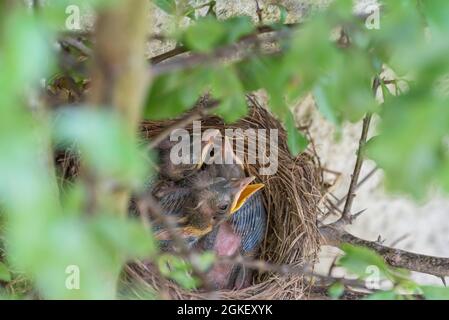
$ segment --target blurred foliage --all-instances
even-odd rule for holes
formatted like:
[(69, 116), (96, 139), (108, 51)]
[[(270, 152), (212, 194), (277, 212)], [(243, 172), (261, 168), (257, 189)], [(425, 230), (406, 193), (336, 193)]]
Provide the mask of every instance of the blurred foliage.
[[(119, 218), (108, 204), (113, 188), (122, 188), (139, 192), (150, 174), (151, 163), (136, 138), (129, 135), (117, 113), (87, 107), (67, 108), (57, 111), (46, 108), (39, 99), (30, 99), (40, 91), (40, 79), (50, 80), (61, 74), (72, 78), (75, 86), (84, 85), (83, 73), (74, 67), (62, 70), (54, 44), (60, 31), (65, 31), (66, 9), (69, 4), (82, 6), (85, 1), (57, 0), (36, 12), (7, 0), (0, 3), (0, 177), (0, 205), (2, 244), (0, 267), (0, 285), (19, 280), (22, 275), (33, 282), (33, 294), (45, 298), (116, 298), (117, 280), (125, 262), (137, 258), (155, 258), (162, 274), (191, 289), (199, 284), (187, 262), (169, 255), (159, 255), (151, 233), (135, 220)], [(322, 115), (338, 127), (346, 121), (357, 122), (369, 111), (380, 118), (379, 134), (366, 145), (366, 154), (385, 170), (387, 187), (392, 190), (406, 192), (418, 199), (425, 198), (429, 187), (437, 184), (449, 191), (448, 113), (449, 73), (449, 21), (449, 2), (444, 0), (387, 0), (380, 14), (379, 29), (368, 29), (363, 20), (352, 15), (352, 0), (334, 2), (327, 10), (315, 13), (297, 28), (283, 26), (288, 10), (280, 5), (280, 19), (269, 26), (280, 35), (276, 53), (258, 45), (253, 53), (244, 57), (194, 66), (157, 76), (148, 93), (144, 116), (151, 119), (172, 118), (189, 109), (201, 95), (208, 91), (221, 102), (216, 112), (228, 122), (236, 121), (247, 113), (245, 93), (264, 88), (268, 94), (270, 108), (286, 126), (290, 151), (296, 155), (307, 148), (307, 141), (298, 130), (289, 105), (312, 92)], [(209, 57), (219, 50), (254, 36), (258, 30), (250, 17), (234, 17), (224, 20), (216, 19), (215, 2), (155, 0), (155, 4), (169, 15), (190, 20), (186, 27), (179, 27), (167, 36), (194, 53)], [(430, 299), (449, 298), (446, 288), (420, 286), (411, 281), (407, 272), (387, 266), (381, 257), (367, 249), (344, 245), (344, 255), (338, 264), (362, 279), (366, 278), (366, 266), (377, 266), (382, 278), (393, 283), (393, 289), (374, 293), (370, 298), (401, 299), (405, 293), (420, 294)], [(78, 179), (63, 192), (59, 192), (51, 157), (52, 147), (67, 146), (83, 158), (83, 175), (95, 175), (98, 205), (89, 207), (92, 191), (85, 179)], [(74, 265), (80, 270), (80, 290), (71, 290), (66, 287), (67, 267)], [(376, 102), (372, 86), (374, 77), (380, 78), (384, 102), (381, 106)], [(206, 270), (213, 261), (213, 256), (205, 253), (196, 263)], [(87, 1), (95, 8), (114, 5), (114, 1)], [(336, 298), (343, 293), (342, 284), (335, 284), (329, 292)]]
[[(347, 244), (343, 244), (341, 248), (344, 253), (338, 260), (336, 265), (342, 267), (354, 275), (361, 281), (361, 285), (370, 289), (374, 289), (374, 293), (369, 295), (364, 299), (373, 300), (399, 300), (419, 298), (424, 298), (432, 300), (444, 299), (445, 300), (449, 298), (449, 288), (426, 285), (419, 285), (412, 279), (410, 271), (392, 267), (386, 264), (382, 257), (370, 249), (362, 247)], [(338, 297), (342, 295), (344, 291), (344, 285), (337, 282), (330, 288), (329, 292), (332, 297)]]
[[(263, 88), (269, 93), (271, 109), (286, 123), (289, 134), (289, 148), (296, 154), (307, 146), (303, 137), (292, 128), (286, 102), (296, 101), (307, 93), (312, 92), (319, 109), (326, 118), (338, 126), (345, 120), (354, 122), (360, 120), (366, 112), (376, 112), (382, 120), (378, 136), (367, 146), (367, 155), (385, 170), (387, 187), (391, 190), (407, 192), (419, 200), (425, 197), (429, 186), (436, 183), (449, 189), (449, 174), (447, 136), (448, 129), (447, 104), (449, 88), (448, 64), (449, 44), (447, 40), (448, 24), (444, 18), (449, 9), (448, 1), (418, 1), (398, 0), (385, 3), (379, 15), (379, 29), (367, 29), (364, 20), (353, 16), (351, 12), (352, 1), (337, 1), (327, 10), (317, 13), (299, 28), (280, 40), (281, 55), (254, 54), (240, 62), (234, 62), (233, 66), (205, 68), (201, 67), (164, 75), (158, 78), (149, 96), (146, 115), (150, 118), (170, 117), (189, 108), (199, 94), (209, 89), (215, 90), (214, 83), (219, 83), (221, 89), (215, 95), (223, 100), (220, 112), (230, 123), (244, 114), (243, 96), (246, 92)], [(185, 29), (177, 31), (179, 44), (194, 50), (210, 52), (229, 43), (223, 30), (231, 30), (228, 34), (235, 34), (232, 40), (255, 31), (248, 26), (246, 18), (219, 21), (207, 16)], [(398, 85), (393, 89), (381, 82), (385, 103), (381, 108), (374, 99), (372, 83), (375, 76), (386, 81), (407, 79), (408, 88), (404, 90)], [(385, 70), (391, 70), (396, 78), (392, 79), (385, 76)], [(271, 26), (278, 30), (284, 30), (277, 21)], [(228, 112), (230, 102), (235, 112)]]
[[(58, 116), (54, 130), (47, 112), (37, 101), (31, 106), (24, 95), (38, 89), (38, 79), (49, 77), (55, 57), (51, 47), (58, 24), (48, 19), (41, 19), (22, 8), (11, 8), (9, 14), (2, 19), (0, 61), (0, 84), (3, 89), (0, 98), (0, 147), (2, 151), (0, 159), (0, 194), (5, 222), (4, 231), (7, 264), (1, 263), (2, 280), (7, 282), (12, 278), (4, 266), (9, 266), (11, 270), (27, 274), (34, 282), (40, 296), (44, 298), (114, 298), (118, 276), (124, 263), (130, 259), (151, 256), (156, 248), (150, 233), (140, 224), (131, 220), (124, 220), (108, 212), (92, 212), (93, 216), (89, 217), (84, 206), (89, 196), (88, 186), (79, 181), (71, 189), (67, 190), (64, 197), (59, 197), (52, 162), (49, 155), (52, 135), (58, 141), (76, 145), (86, 158), (86, 168), (100, 175), (99, 180), (106, 185), (113, 184), (134, 189), (143, 184), (146, 174), (142, 169), (146, 163), (138, 150), (137, 141), (126, 134), (122, 124), (112, 115), (73, 111), (69, 121), (64, 114)], [(79, 291), (75, 280), (73, 291), (66, 284), (71, 271), (79, 273)], [(49, 7), (45, 15), (56, 15), (63, 7)]]

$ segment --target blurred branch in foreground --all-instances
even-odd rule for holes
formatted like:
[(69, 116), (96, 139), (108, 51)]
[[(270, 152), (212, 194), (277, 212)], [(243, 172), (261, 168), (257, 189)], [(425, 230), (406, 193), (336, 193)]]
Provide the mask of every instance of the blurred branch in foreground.
[[(129, 129), (131, 135), (135, 135), (141, 116), (145, 95), (148, 89), (150, 77), (145, 59), (146, 37), (149, 23), (149, 2), (145, 0), (125, 1), (118, 5), (103, 10), (99, 14), (96, 24), (96, 43), (94, 51), (95, 62), (92, 68), (92, 85), (89, 102), (95, 106), (111, 106), (120, 114)], [(129, 197), (129, 190), (122, 190), (109, 195), (108, 199), (102, 199), (102, 203), (113, 203), (113, 208), (123, 216), (126, 216)]]

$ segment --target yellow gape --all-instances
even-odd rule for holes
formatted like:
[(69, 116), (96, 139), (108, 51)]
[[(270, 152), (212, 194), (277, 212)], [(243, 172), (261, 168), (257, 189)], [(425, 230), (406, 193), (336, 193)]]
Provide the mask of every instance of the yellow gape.
[(235, 199), (231, 208), (231, 214), (232, 214), (239, 210), (243, 205), (249, 197), (250, 197), (256, 192), (264, 187), (264, 184), (251, 184), (249, 185), (248, 185), (239, 192), (235, 198)]

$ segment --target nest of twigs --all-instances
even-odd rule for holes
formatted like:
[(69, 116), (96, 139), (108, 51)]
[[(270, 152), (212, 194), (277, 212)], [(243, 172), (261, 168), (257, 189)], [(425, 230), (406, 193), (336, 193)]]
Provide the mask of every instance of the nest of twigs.
[[(279, 166), (276, 174), (268, 176), (260, 176), (258, 163), (250, 165), (245, 162), (245, 168), (248, 174), (256, 176), (258, 181), (265, 184), (263, 191), (265, 205), (268, 216), (268, 224), (263, 244), (257, 258), (271, 264), (282, 265), (299, 266), (305, 262), (313, 262), (315, 258), (320, 245), (320, 237), (317, 225), (318, 204), (321, 198), (319, 171), (313, 157), (305, 153), (293, 158), (288, 150), (286, 133), (279, 121), (264, 108), (260, 106), (254, 97), (248, 95), (249, 113), (246, 117), (231, 125), (226, 125), (218, 116), (204, 116), (201, 121), (203, 130), (213, 128), (222, 130), (226, 128), (257, 129), (278, 129), (278, 160)], [(213, 298), (220, 299), (300, 299), (305, 297), (307, 293), (308, 283), (301, 274), (293, 274), (281, 275), (269, 272), (259, 273), (253, 278), (253, 285), (244, 289), (234, 290), (222, 290), (213, 293)], [(162, 278), (154, 269), (144, 262), (136, 262), (126, 268), (125, 283), (139, 284), (163, 294), (163, 297), (173, 299), (203, 299), (211, 297), (211, 293), (184, 290), (175, 283)], [(141, 131), (144, 138), (151, 139), (173, 125), (178, 119), (164, 121), (147, 121), (142, 124)]]

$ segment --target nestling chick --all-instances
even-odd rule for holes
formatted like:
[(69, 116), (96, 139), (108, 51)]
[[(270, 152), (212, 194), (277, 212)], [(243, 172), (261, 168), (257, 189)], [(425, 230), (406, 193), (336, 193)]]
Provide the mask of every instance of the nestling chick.
[[(222, 220), (231, 216), (238, 206), (241, 206), (241, 197), (243, 192), (254, 178), (253, 177), (237, 179), (229, 181), (223, 178), (212, 177), (208, 171), (201, 171), (183, 184), (185, 186), (175, 186), (167, 190), (167, 192), (158, 198), (161, 205), (164, 210), (164, 214), (174, 217), (177, 221), (178, 226), (176, 232), (186, 240), (190, 246), (203, 236), (212, 231), (214, 227)], [(156, 237), (160, 240), (168, 241), (170, 238), (169, 233), (156, 226)]]
[[(198, 243), (197, 247), (201, 250), (212, 250), (218, 257), (223, 256), (233, 256), (237, 254), (241, 254), (245, 256), (253, 256), (259, 248), (264, 236), (267, 220), (261, 192), (256, 192), (264, 186), (261, 184), (253, 184), (247, 186), (240, 196), (241, 201), (239, 205), (234, 208), (235, 213), (226, 221), (218, 226)], [(216, 289), (230, 289), (249, 286), (252, 276), (252, 271), (243, 269), (239, 266), (235, 266), (228, 264), (216, 263), (207, 275), (209, 279)], [(241, 163), (233, 151), (229, 140), (225, 137), (222, 152), (222, 157), (230, 156), (235, 159), (232, 164), (212, 164), (206, 168), (213, 175), (224, 177), (228, 180), (241, 179), (245, 174)]]
[(172, 141), (168, 137), (158, 145), (157, 150), (159, 157), (159, 172), (162, 178), (177, 182), (189, 177), (196, 173), (197, 171), (202, 165), (205, 159), (211, 150), (214, 144), (214, 139), (218, 132), (217, 130), (216, 132), (212, 132), (205, 136), (199, 141), (200, 145), (200, 154), (195, 154), (196, 151), (194, 145), (195, 141), (191, 135), (190, 140), (190, 144), (184, 150), (188, 149), (189, 151), (188, 158), (186, 163), (173, 163), (172, 154), (173, 149), (178, 143), (182, 143), (184, 142)]

